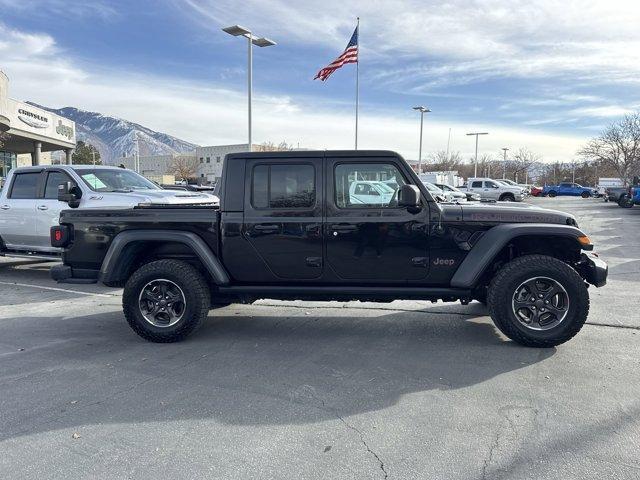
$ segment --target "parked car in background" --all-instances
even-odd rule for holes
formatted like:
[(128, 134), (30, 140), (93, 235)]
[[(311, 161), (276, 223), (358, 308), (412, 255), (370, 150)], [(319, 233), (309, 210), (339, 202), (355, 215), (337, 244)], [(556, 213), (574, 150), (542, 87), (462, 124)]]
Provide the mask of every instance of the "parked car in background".
[(143, 204), (171, 205), (202, 204), (218, 204), (218, 198), (196, 192), (185, 192), (163, 190), (134, 171), (115, 167), (84, 165), (50, 165), (46, 166), (21, 167), (11, 170), (0, 194), (0, 254), (11, 254), (40, 253), (45, 254), (58, 253), (57, 249), (50, 247), (50, 226), (57, 225), (60, 213), (63, 209), (76, 208), (130, 208)]
[[(466, 193), (456, 188), (449, 185), (440, 183), (436, 183), (435, 186), (439, 188), (445, 193), (450, 195), (454, 201), (466, 201), (469, 199)], [(480, 200), (479, 196), (477, 196), (477, 200)], [(470, 195), (475, 195), (474, 193)]]
[[(523, 195), (521, 187), (512, 187), (489, 178), (469, 178), (466, 187), (466, 191), (480, 195), (482, 200), (512, 201), (522, 201), (524, 196)], [(465, 192), (464, 186), (460, 188)]]
[(520, 184), (512, 180), (508, 179), (498, 179), (497, 181), (501, 182), (513, 187), (520, 187), (522, 190), (524, 195), (528, 195), (530, 193), (531, 185), (525, 184)]
[(543, 191), (543, 188), (538, 186), (532, 185), (531, 187), (530, 194), (533, 196), (537, 197), (541, 195)]
[(625, 208), (630, 208), (636, 205), (640, 205), (640, 186), (632, 186), (627, 189), (627, 194), (622, 197), (618, 202), (618, 206)]
[(431, 182), (426, 182), (424, 181), (422, 182), (432, 195), (432, 196), (440, 201), (449, 202), (454, 202), (454, 197), (451, 192), (445, 191)]
[(629, 191), (628, 187), (606, 187), (604, 190), (604, 201), (606, 202), (610, 201), (618, 203), (622, 200), (628, 195)]
[(585, 187), (579, 184), (570, 182), (564, 182), (557, 185), (549, 186), (545, 186), (541, 195), (550, 197), (563, 196), (579, 196), (583, 198), (589, 198), (597, 195), (597, 189), (590, 187)]
[(393, 198), (395, 191), (391, 186), (381, 181), (356, 181), (351, 184), (349, 192), (350, 202), (353, 205), (363, 204), (361, 205), (372, 204), (388, 204)]

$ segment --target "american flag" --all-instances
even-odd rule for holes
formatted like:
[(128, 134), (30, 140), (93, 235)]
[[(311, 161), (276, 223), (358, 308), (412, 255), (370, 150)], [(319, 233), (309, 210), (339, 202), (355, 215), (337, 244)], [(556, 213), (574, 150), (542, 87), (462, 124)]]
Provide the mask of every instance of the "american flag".
[(323, 81), (327, 80), (334, 71), (349, 63), (358, 63), (358, 28), (357, 26), (345, 50), (340, 56), (327, 66), (321, 69), (314, 78)]

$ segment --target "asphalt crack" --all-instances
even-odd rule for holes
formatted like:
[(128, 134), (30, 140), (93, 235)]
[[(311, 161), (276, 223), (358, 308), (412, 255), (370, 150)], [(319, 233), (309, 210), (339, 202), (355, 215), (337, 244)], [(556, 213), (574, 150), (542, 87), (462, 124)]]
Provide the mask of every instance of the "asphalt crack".
[(369, 445), (366, 440), (362, 431), (357, 428), (346, 421), (338, 412), (331, 408), (326, 406), (324, 400), (311, 393), (311, 395), (321, 402), (322, 406), (321, 410), (332, 413), (339, 421), (349, 429), (357, 433), (359, 437), (361, 442), (369, 454), (374, 457), (378, 464), (380, 469), (384, 476), (384, 480), (388, 479), (388, 472), (383, 461), (380, 457)]

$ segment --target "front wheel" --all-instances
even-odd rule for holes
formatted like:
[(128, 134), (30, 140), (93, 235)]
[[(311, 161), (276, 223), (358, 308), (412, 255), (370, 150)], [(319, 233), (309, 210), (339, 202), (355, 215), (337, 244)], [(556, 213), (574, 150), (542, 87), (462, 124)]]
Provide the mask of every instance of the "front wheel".
[(589, 310), (589, 298), (585, 282), (573, 268), (558, 259), (543, 255), (528, 255), (515, 259), (507, 264), (496, 274), (489, 287), (487, 301), (491, 316), (497, 328), (509, 338), (523, 345), (531, 347), (552, 347), (566, 342), (578, 333), (586, 321)]
[(585, 198), (590, 198), (591, 195), (587, 192), (582, 192), (581, 195), (582, 198), (587, 199)]
[(189, 263), (175, 260), (158, 260), (144, 265), (133, 273), (126, 283), (123, 293), (123, 309), (127, 322), (138, 335), (149, 341), (160, 343), (176, 342), (185, 338), (200, 326), (207, 316), (211, 304), (209, 286), (200, 272)]

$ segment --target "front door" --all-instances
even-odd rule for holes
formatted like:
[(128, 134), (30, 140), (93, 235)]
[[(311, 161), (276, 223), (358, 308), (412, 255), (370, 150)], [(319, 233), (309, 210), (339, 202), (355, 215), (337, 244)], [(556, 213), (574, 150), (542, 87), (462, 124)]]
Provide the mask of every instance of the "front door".
[(364, 163), (360, 157), (358, 162), (350, 163), (348, 158), (327, 158), (325, 164), (326, 190), (326, 216), (324, 229), (327, 265), (325, 269), (325, 279), (353, 283), (404, 283), (425, 278), (429, 270), (428, 251), (428, 231), (427, 227), (428, 209), (425, 201), (421, 211), (412, 213), (397, 206), (397, 194), (399, 187), (408, 182), (400, 161), (394, 158), (371, 158), (370, 162)]
[(246, 164), (245, 205), (242, 234), (261, 263), (250, 277), (255, 282), (279, 282), (320, 278), (323, 270), (322, 231), (323, 200), (322, 177), (322, 156), (296, 159), (288, 157), (280, 163), (275, 159), (249, 159)]
[(57, 199), (58, 193), (58, 186), (67, 182), (75, 183), (69, 175), (61, 170), (50, 170), (42, 174), (46, 176), (44, 183), (44, 196), (36, 202), (36, 220), (35, 224), (37, 239), (37, 244), (40, 249), (46, 251), (58, 251), (59, 249), (52, 247), (50, 241), (50, 228), (55, 225), (59, 225), (59, 218), (61, 210), (70, 208), (68, 204)]

